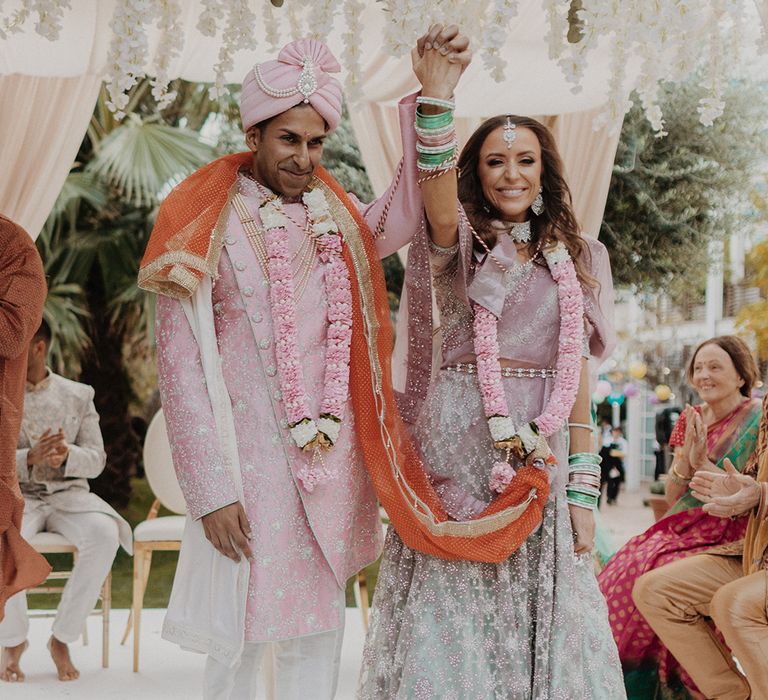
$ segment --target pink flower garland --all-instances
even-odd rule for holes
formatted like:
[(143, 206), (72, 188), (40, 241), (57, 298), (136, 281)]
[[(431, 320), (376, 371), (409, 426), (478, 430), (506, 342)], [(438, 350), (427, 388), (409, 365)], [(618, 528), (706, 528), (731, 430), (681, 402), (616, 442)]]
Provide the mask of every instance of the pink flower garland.
[(325, 263), (325, 283), (328, 300), (328, 319), (329, 325), (327, 331), (324, 385), (324, 393), (320, 410), (321, 414), (342, 421), (348, 397), (350, 352), (352, 321), (352, 301), (351, 286), (348, 269), (342, 255), (342, 242), (339, 234), (325, 234), (319, 238), (321, 260)]
[[(352, 302), (349, 272), (342, 255), (342, 241), (338, 232), (328, 230), (318, 237), (321, 261), (325, 264), (325, 284), (328, 301), (328, 324), (326, 344), (325, 388), (317, 424), (310, 415), (309, 404), (303, 371), (298, 358), (295, 291), (288, 247), (289, 236), (285, 226), (285, 219), (276, 200), (272, 200), (261, 206), (262, 220), (266, 228), (265, 242), (267, 254), (267, 269), (270, 286), (270, 303), (275, 335), (275, 349), (279, 379), (284, 404), (293, 439), (301, 449), (313, 451), (311, 463), (300, 468), (296, 476), (308, 492), (312, 492), (315, 486), (333, 477), (316, 450), (321, 446), (330, 448), (337, 439), (344, 415), (348, 394), (350, 349), (352, 329)], [(308, 217), (314, 222), (318, 207), (315, 196), (308, 207)], [(320, 218), (327, 212), (320, 206)], [(329, 221), (322, 224), (330, 230)]]
[(584, 328), (584, 317), (583, 295), (573, 261), (567, 253), (565, 259), (548, 260), (553, 278), (557, 284), (560, 313), (560, 329), (558, 349), (557, 376), (553, 391), (541, 415), (534, 420), (542, 435), (548, 437), (560, 429), (571, 413), (579, 386)]
[[(583, 297), (574, 264), (564, 245), (560, 242), (554, 250), (545, 254), (553, 279), (557, 284), (560, 315), (560, 330), (558, 346), (557, 375), (554, 388), (541, 414), (530, 425), (530, 429), (546, 438), (554, 434), (569, 417), (578, 389), (581, 370), (581, 347), (583, 339)], [(509, 411), (502, 383), (498, 339), (498, 318), (481, 305), (474, 305), (473, 335), (478, 377), (485, 413), (494, 442), (504, 447), (518, 437), (509, 415)], [(494, 463), (491, 472), (490, 486), (492, 490), (501, 493), (508, 487), (515, 475), (515, 470), (509, 463), (509, 448), (507, 448), (507, 458)], [(535, 463), (543, 465), (552, 460), (536, 459)]]
[(265, 237), (271, 311), (274, 327), (276, 360), (283, 400), (289, 424), (293, 426), (309, 418), (309, 402), (305, 387), (303, 371), (298, 359), (296, 339), (296, 320), (293, 276), (288, 249), (289, 236), (285, 227), (268, 228)]

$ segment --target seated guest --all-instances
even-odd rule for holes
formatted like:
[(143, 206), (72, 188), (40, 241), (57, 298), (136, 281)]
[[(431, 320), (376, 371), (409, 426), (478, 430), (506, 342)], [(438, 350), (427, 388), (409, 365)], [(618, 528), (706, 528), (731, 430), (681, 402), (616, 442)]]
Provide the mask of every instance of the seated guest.
[(746, 344), (736, 336), (722, 336), (707, 340), (696, 349), (687, 368), (687, 378), (703, 402), (694, 408), (688, 407), (681, 415), (670, 439), (670, 445), (675, 447), (674, 457), (666, 483), (667, 497), (672, 506), (666, 516), (622, 547), (599, 575), (599, 584), (608, 604), (610, 622), (623, 666), (628, 698), (652, 698), (659, 685), (672, 698), (698, 697), (695, 685), (649, 626), (632, 600), (631, 593), (637, 578), (647, 572), (710, 547), (736, 541), (744, 536), (747, 518), (722, 519), (705, 512), (688, 487), (693, 475), (703, 470), (722, 474), (726, 457), (741, 471), (754, 451), (761, 413), (759, 400), (751, 398), (751, 391), (758, 377), (757, 366)]
[[(78, 679), (79, 673), (71, 661), (68, 648), (81, 634), (88, 615), (96, 604), (101, 586), (112, 564), (119, 542), (130, 553), (132, 537), (130, 526), (103, 500), (90, 492), (87, 479), (98, 477), (106, 464), (98, 417), (93, 402), (94, 389), (55, 374), (46, 367), (46, 357), (52, 334), (44, 321), (29, 345), (27, 381), (23, 416), (16, 454), (17, 473), (25, 503), (21, 532), (25, 540), (42, 531), (59, 532), (78, 548), (78, 557), (63, 592), (48, 645), (59, 679), (64, 681)], [(26, 597), (22, 591), (7, 601), (5, 618), (0, 625), (0, 644), (3, 648), (0, 660), (0, 679), (11, 682), (25, 680), (20, 665), (20, 657), (26, 649), (29, 626), (26, 610)]]
[[(727, 459), (724, 474), (698, 470), (691, 482), (691, 489), (709, 515), (725, 519), (749, 514), (745, 541), (707, 550), (702, 554), (675, 562), (644, 575), (637, 581), (633, 593), (636, 604), (659, 637), (694, 681), (704, 697), (722, 700), (767, 700), (768, 690), (768, 396), (763, 402), (763, 416), (755, 455), (741, 475)], [(710, 618), (725, 638), (725, 646), (714, 633), (706, 618)], [(737, 669), (731, 651), (744, 671), (746, 677)]]

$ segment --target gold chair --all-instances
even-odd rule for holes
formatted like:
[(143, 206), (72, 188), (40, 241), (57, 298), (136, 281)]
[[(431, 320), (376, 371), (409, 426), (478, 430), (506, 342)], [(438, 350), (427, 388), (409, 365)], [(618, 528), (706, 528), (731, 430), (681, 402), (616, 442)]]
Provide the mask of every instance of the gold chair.
[[(155, 498), (146, 518), (134, 528), (133, 537), (134, 543), (133, 598), (131, 612), (121, 643), (125, 643), (129, 634), (133, 630), (133, 671), (137, 673), (139, 665), (140, 618), (154, 551), (179, 551), (185, 521), (186, 505), (175, 475), (162, 409), (153, 418), (147, 431), (143, 452), (145, 474)], [(177, 515), (157, 517), (161, 505)]]
[[(52, 532), (40, 532), (32, 537), (29, 542), (36, 551), (42, 554), (54, 554), (67, 553), (73, 556), (73, 566), (77, 562), (78, 550), (76, 546), (60, 534)], [(102, 619), (102, 668), (109, 668), (109, 622), (111, 607), (111, 572), (109, 572), (103, 583), (99, 597), (101, 608), (94, 610), (92, 614), (100, 615)], [(52, 571), (43, 585), (28, 590), (26, 594), (60, 594), (65, 589), (63, 585), (49, 585), (48, 582), (52, 580), (67, 580), (71, 575), (72, 569), (61, 571)], [(29, 616), (43, 618), (56, 616), (54, 611), (49, 612), (32, 612)], [(88, 645), (87, 627), (83, 629), (83, 644)]]

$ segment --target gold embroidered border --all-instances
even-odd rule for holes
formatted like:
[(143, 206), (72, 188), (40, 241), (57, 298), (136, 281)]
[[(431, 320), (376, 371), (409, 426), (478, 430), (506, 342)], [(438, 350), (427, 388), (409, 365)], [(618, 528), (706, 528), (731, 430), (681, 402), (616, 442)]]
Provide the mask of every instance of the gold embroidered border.
[(432, 534), (442, 536), (471, 537), (481, 536), (501, 529), (520, 518), (536, 496), (536, 489), (531, 489), (524, 501), (495, 514), (471, 521), (438, 521), (428, 505), (424, 503), (403, 477), (397, 458), (397, 451), (385, 423), (385, 406), (381, 387), (383, 378), (376, 348), (376, 338), (379, 326), (375, 311), (374, 295), (368, 258), (355, 220), (333, 191), (318, 178), (313, 178), (313, 187), (320, 187), (325, 194), (334, 220), (338, 225), (350, 252), (358, 282), (360, 293), (365, 336), (367, 340), (372, 383), (383, 440), (388, 455), (393, 477), (401, 490), (404, 500), (417, 518)]
[[(237, 179), (228, 191), (226, 203), (222, 209), (212, 232), (205, 258), (183, 249), (169, 251), (160, 255), (149, 264), (140, 269), (138, 277), (138, 286), (142, 289), (174, 298), (187, 298), (195, 292), (201, 280), (192, 271), (210, 275), (215, 280), (218, 276), (218, 263), (223, 245), (232, 197), (237, 191)], [(167, 267), (171, 268), (165, 276), (163, 271)]]

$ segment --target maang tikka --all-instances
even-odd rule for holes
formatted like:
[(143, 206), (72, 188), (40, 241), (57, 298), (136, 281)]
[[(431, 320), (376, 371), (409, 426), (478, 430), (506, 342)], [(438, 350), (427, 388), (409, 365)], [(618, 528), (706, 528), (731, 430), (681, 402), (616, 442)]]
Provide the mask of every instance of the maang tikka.
[(503, 128), (503, 139), (505, 142), (508, 150), (512, 148), (512, 145), (515, 140), (517, 136), (516, 131), (516, 124), (512, 120), (510, 116), (507, 116), (506, 122)]

